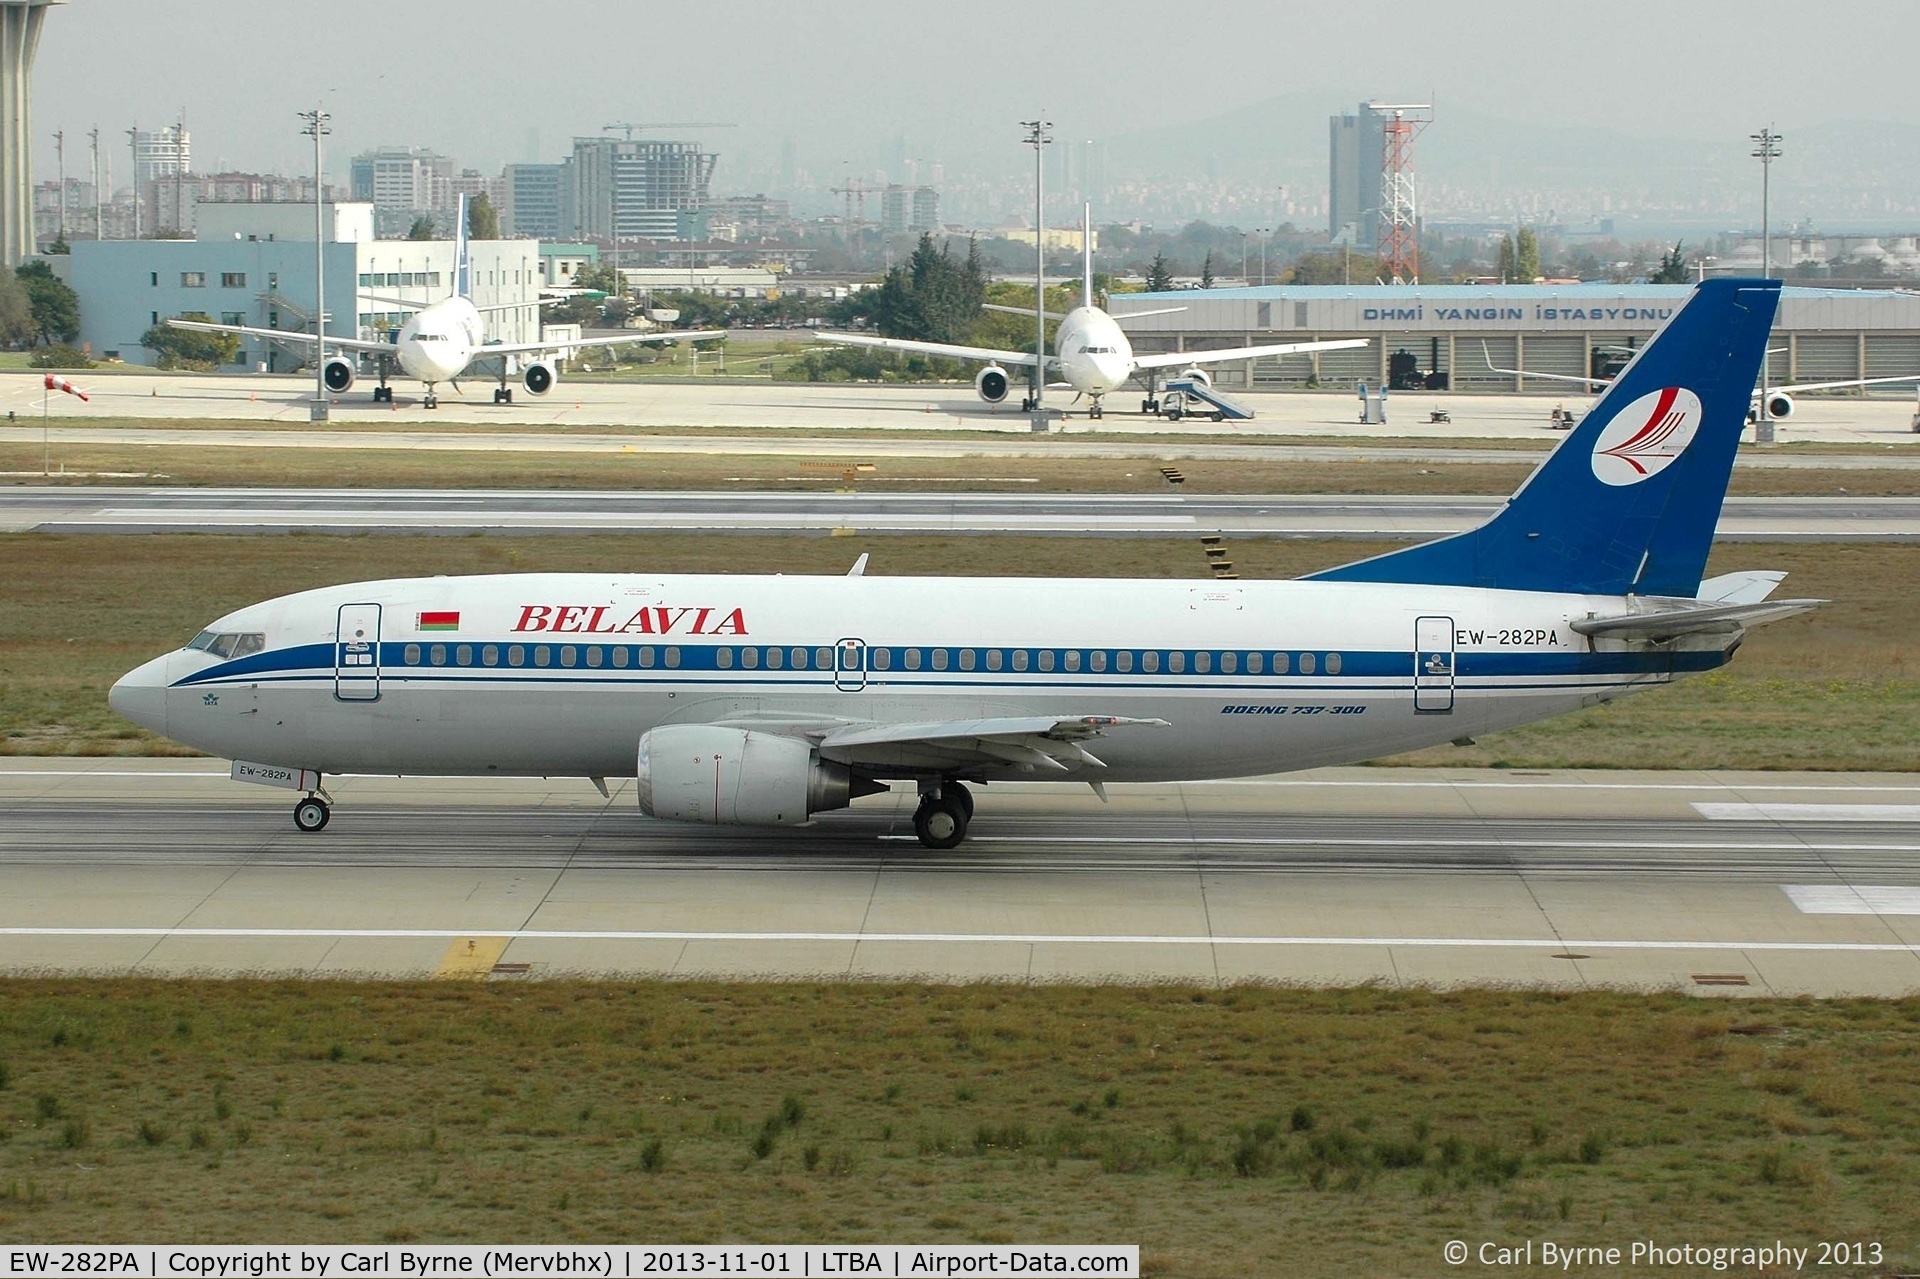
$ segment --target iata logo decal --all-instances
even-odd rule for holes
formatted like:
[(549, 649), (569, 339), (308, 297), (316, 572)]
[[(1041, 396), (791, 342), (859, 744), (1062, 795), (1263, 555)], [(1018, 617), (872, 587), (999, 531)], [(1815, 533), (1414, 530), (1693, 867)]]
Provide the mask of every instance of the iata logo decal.
[(645, 607), (637, 609), (600, 605), (523, 605), (520, 615), (512, 630), (518, 632), (579, 633), (583, 634), (710, 635), (747, 635), (742, 608), (690, 607)]
[(1702, 403), (1693, 391), (1680, 387), (1671, 387), (1639, 397), (1619, 411), (1600, 434), (1593, 448), (1592, 467), (1596, 477), (1610, 486), (1624, 486), (1639, 483), (1657, 474), (1678, 459), (1693, 439), (1702, 418)]

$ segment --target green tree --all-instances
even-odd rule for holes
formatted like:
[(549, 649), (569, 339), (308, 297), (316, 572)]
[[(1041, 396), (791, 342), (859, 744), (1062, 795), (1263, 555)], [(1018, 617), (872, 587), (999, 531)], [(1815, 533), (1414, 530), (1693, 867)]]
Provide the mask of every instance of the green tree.
[(1500, 284), (1515, 282), (1517, 260), (1514, 239), (1510, 236), (1504, 236), (1498, 250), (1496, 269)]
[(617, 268), (608, 263), (597, 263), (580, 268), (575, 274), (574, 281), (576, 287), (605, 293), (610, 297), (622, 296), (625, 291), (625, 280)]
[(71, 247), (64, 235), (60, 235), (48, 247), (46, 251), (48, 255), (71, 255)]
[(410, 227), (406, 238), (411, 241), (422, 241), (436, 239), (436, 234), (434, 220), (430, 215), (422, 214), (415, 217)]
[(16, 267), (16, 274), (28, 298), (36, 339), (45, 343), (77, 341), (79, 333), (79, 305), (77, 296), (69, 286), (54, 276), (49, 264), (35, 260)]
[[(163, 323), (146, 330), (141, 339), (141, 346), (156, 352), (159, 366), (164, 369), (186, 369), (209, 371), (218, 366), (232, 363), (241, 347), (238, 335), (178, 329)], [(175, 318), (209, 323), (211, 317), (201, 312), (187, 312)]]
[(1146, 287), (1148, 292), (1163, 292), (1171, 290), (1173, 286), (1173, 264), (1168, 260), (1163, 251), (1155, 254), (1146, 274)]
[(11, 272), (0, 271), (0, 345), (14, 347), (32, 343), (36, 336), (35, 318), (26, 288), (17, 275)]
[(1664, 284), (1683, 284), (1688, 282), (1691, 273), (1682, 253), (1684, 241), (1677, 241), (1671, 251), (1663, 253), (1660, 266), (1648, 276), (1649, 283)]
[(1514, 274), (1516, 283), (1530, 284), (1541, 277), (1541, 257), (1537, 239), (1532, 229), (1523, 227), (1519, 230), (1514, 242)]
[(938, 342), (957, 342), (967, 337), (980, 315), (985, 293), (985, 271), (975, 245), (963, 262), (955, 262), (949, 247), (935, 248), (931, 234), (923, 234), (906, 264), (892, 268), (872, 295), (867, 312), (883, 335)]
[(1330, 252), (1308, 254), (1297, 260), (1281, 278), (1282, 283), (1305, 285), (1337, 285), (1356, 281), (1365, 282), (1373, 280), (1378, 272), (1378, 264), (1372, 256), (1337, 250)]
[(500, 223), (498, 214), (491, 204), (489, 197), (483, 192), (476, 195), (468, 202), (467, 221), (467, 233), (471, 240), (496, 240), (500, 238)]
[(1213, 251), (1208, 249), (1203, 260), (1201, 275), (1201, 289), (1213, 289), (1215, 281), (1215, 276), (1213, 262)]

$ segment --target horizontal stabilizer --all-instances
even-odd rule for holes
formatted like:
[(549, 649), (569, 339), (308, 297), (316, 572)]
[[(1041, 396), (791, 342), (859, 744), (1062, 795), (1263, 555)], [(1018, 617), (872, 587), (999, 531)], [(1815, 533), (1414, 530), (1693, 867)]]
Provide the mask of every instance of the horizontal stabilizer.
[(1704, 603), (1747, 604), (1765, 600), (1787, 575), (1784, 571), (1759, 570), (1738, 572), (1717, 576), (1702, 582), (1695, 597)]
[(1769, 602), (1689, 606), (1609, 617), (1580, 619), (1569, 622), (1572, 631), (1597, 638), (1647, 640), (1658, 642), (1693, 634), (1728, 633), (1807, 612), (1828, 602), (1814, 598)]

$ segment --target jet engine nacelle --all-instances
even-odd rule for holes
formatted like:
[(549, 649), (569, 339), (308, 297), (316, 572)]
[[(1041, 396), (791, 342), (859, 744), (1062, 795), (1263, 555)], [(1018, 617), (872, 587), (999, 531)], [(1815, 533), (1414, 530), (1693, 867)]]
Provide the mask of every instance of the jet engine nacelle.
[(532, 361), (523, 370), (523, 385), (528, 392), (535, 395), (544, 395), (552, 389), (557, 378), (555, 366), (548, 361)]
[(1007, 371), (999, 366), (990, 364), (980, 370), (975, 379), (976, 391), (985, 402), (996, 404), (1002, 402), (1008, 394), (1010, 381)]
[(1205, 389), (1211, 389), (1212, 384), (1210, 376), (1203, 370), (1197, 367), (1190, 367), (1181, 374), (1181, 378), (1192, 380)]
[(344, 393), (350, 390), (354, 383), (356, 375), (355, 362), (340, 356), (327, 358), (322, 369), (324, 383), (328, 390), (334, 393)]
[(855, 779), (847, 766), (821, 759), (806, 740), (715, 725), (671, 725), (650, 730), (639, 738), (637, 761), (638, 803), (643, 814), (660, 819), (715, 824), (770, 825), (802, 825), (813, 813), (847, 807), (854, 796), (875, 793), (886, 788), (865, 778)]
[[(1770, 391), (1766, 398), (1768, 417), (1777, 420), (1789, 418), (1795, 410), (1795, 402), (1789, 393), (1781, 391)], [(1756, 405), (1749, 415), (1750, 420), (1757, 416), (1757, 396)]]

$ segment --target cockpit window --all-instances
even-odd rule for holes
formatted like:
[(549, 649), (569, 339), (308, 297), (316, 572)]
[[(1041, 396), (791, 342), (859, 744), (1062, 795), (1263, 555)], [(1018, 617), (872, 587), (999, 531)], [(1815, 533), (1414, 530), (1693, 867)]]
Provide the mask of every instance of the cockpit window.
[(265, 633), (254, 632), (236, 633), (207, 630), (201, 633), (185, 646), (189, 649), (204, 651), (223, 659), (235, 659), (263, 651), (265, 647)]

